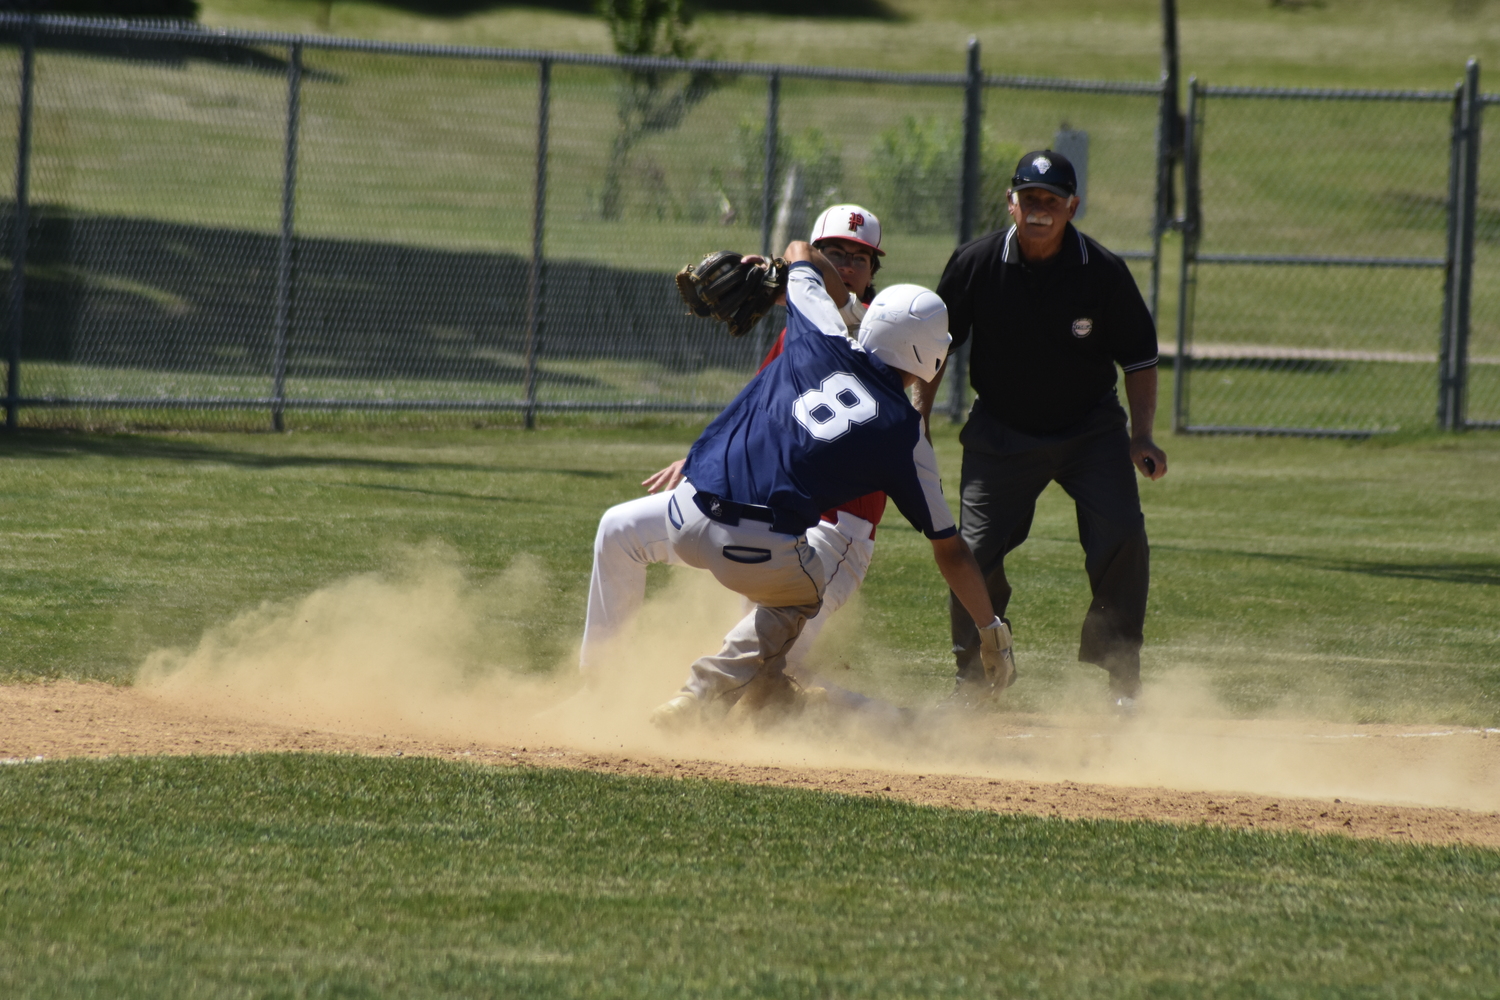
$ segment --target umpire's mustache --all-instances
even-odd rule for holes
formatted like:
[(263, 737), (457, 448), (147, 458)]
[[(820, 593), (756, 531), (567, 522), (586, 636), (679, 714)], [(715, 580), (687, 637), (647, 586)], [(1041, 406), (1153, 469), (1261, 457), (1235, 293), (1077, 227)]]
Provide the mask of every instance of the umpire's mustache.
[(1050, 213), (1042, 212), (1034, 212), (1026, 215), (1025, 220), (1028, 224), (1032, 224), (1049, 226), (1053, 224), (1053, 218)]

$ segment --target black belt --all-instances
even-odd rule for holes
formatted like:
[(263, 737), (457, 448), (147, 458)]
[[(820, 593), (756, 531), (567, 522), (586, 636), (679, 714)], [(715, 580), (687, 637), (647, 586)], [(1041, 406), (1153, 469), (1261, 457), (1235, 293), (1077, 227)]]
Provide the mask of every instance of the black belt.
[(733, 527), (743, 520), (751, 520), (769, 524), (772, 531), (792, 535), (801, 535), (812, 525), (803, 517), (793, 512), (767, 506), (741, 503), (699, 490), (693, 497), (694, 503), (707, 518)]

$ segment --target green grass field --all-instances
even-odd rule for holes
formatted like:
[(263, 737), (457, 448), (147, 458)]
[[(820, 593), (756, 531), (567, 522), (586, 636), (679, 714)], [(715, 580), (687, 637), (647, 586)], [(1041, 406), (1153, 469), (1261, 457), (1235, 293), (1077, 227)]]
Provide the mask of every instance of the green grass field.
[[(704, 5), (697, 26), (706, 50), (728, 58), (817, 65), (863, 66), (877, 64), (904, 71), (961, 71), (966, 39), (978, 36), (989, 58), (990, 72), (1098, 78), (1152, 79), (1159, 69), (1159, 3), (1154, 0), (1062, 0), (1042, 6), (1017, 0), (899, 0), (843, 5), (845, 10), (883, 8), (887, 17), (814, 16), (837, 6), (812, 0), (801, 8), (812, 16), (794, 18), (745, 12), (752, 4)], [(1317, 3), (1275, 5), (1263, 0), (1179, 0), (1184, 70), (1219, 83), (1261, 84), (1270, 76), (1292, 85), (1450, 87), (1462, 60), (1474, 55), (1492, 64), (1500, 54), (1500, 29), (1492, 4), (1482, 0), (1327, 0)], [(372, 38), (608, 52), (610, 39), (584, 0), (450, 4), (453, 16), (433, 16), (414, 4), (334, 0), (326, 26), (321, 19), (323, 5), (313, 0), (203, 0), (201, 21), (216, 26), (304, 32), (324, 31)]]
[[(695, 424), (648, 429), (555, 428), (532, 434), (516, 430), (138, 436), (26, 433), (0, 441), (7, 473), (0, 516), (9, 555), (3, 570), (10, 614), (5, 671), (10, 678), (69, 677), (125, 681), (152, 648), (192, 645), (202, 631), (264, 601), (286, 601), (357, 572), (400, 572), (413, 546), (444, 545), (481, 589), (523, 556), (539, 561), (538, 600), (524, 622), (529, 670), (563, 669), (580, 632), (592, 534), (605, 506), (637, 495), (640, 478), (684, 452)], [(1500, 471), (1500, 439), (1424, 436), (1362, 442), (1169, 438), (1172, 474), (1142, 490), (1154, 547), (1154, 592), (1146, 658), (1147, 682), (1184, 669), (1200, 677), (1232, 713), (1252, 713), (1293, 706), (1328, 718), (1500, 723), (1500, 635), (1491, 612), (1500, 571), (1491, 487)], [(893, 521), (882, 533), (862, 612), (869, 629), (833, 642), (826, 656), (853, 660), (855, 682), (911, 700), (938, 697), (949, 674), (943, 589), (921, 537)], [(1027, 682), (1017, 691), (1021, 707), (1048, 708), (1098, 671), (1071, 662), (1087, 594), (1070, 501), (1055, 487), (1045, 494), (1031, 541), (1012, 559), (1019, 589), (1012, 609)], [(936, 438), (951, 497), (957, 493), (958, 450), (953, 427), (941, 423)]]
[(883, 801), (704, 782), (613, 778), (576, 772), (515, 770), (416, 760), (255, 756), (238, 758), (49, 763), (0, 771), (0, 990), (13, 997), (1023, 997), (1488, 997), (1500, 988), (1495, 938), (1500, 932), (1500, 856), (1494, 852), (1107, 822), (1075, 823), (952, 812)]

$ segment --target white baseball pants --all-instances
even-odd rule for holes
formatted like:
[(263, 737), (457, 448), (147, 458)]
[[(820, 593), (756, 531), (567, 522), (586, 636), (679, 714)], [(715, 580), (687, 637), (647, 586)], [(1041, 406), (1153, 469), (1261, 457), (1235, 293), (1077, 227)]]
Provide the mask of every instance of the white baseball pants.
[[(580, 657), (580, 669), (584, 674), (608, 669), (605, 652), (608, 642), (626, 627), (643, 604), (646, 585), (646, 566), (652, 563), (683, 564), (668, 540), (667, 509), (672, 493), (645, 496), (611, 507), (602, 515), (596, 535), (585, 629)], [(835, 535), (847, 542), (844, 560), (824, 586), (822, 611), (805, 623), (800, 638), (787, 655), (787, 672), (807, 684), (814, 680), (802, 674), (802, 661), (830, 615), (846, 604), (861, 585), (873, 556), (872, 524), (848, 512), (840, 512), (838, 524), (821, 521), (807, 532), (815, 549), (840, 545)], [(852, 692), (844, 692), (827, 684), (833, 697), (853, 708), (862, 705), (866, 699)]]
[[(763, 522), (744, 519), (733, 525), (709, 519), (694, 502), (695, 488), (685, 479), (670, 496), (667, 513), (668, 539), (674, 554), (686, 564), (711, 571), (720, 583), (756, 604), (727, 635), (720, 653), (696, 659), (683, 690), (706, 702), (722, 696), (734, 697), (764, 669), (774, 673), (787, 670), (787, 657), (803, 634), (805, 623), (817, 619), (830, 583), (853, 575), (848, 564), (860, 541), (869, 543), (870, 524), (854, 517), (846, 527), (847, 535), (821, 521), (799, 537), (777, 532)], [(863, 554), (860, 578), (868, 564), (868, 554)]]

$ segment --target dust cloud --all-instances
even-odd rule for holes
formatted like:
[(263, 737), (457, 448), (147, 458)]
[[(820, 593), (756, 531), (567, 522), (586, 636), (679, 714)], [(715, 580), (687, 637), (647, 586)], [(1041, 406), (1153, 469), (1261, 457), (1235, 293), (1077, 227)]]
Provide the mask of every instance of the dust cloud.
[[(428, 548), (409, 552), (396, 572), (352, 576), (294, 600), (265, 604), (205, 633), (195, 648), (155, 651), (138, 670), (138, 690), (191, 712), (329, 731), (558, 747), (584, 751), (805, 768), (875, 768), (902, 772), (1314, 797), (1485, 810), (1500, 809), (1500, 731), (1428, 726), (1362, 726), (1298, 717), (1292, 707), (1263, 719), (1234, 718), (1214, 699), (1203, 671), (1187, 664), (1155, 677), (1139, 715), (1125, 720), (1098, 712), (1100, 680), (1080, 673), (1075, 686), (1051, 694), (1040, 712), (968, 711), (929, 702), (899, 717), (885, 705), (861, 712), (820, 707), (770, 725), (731, 713), (696, 731), (676, 736), (656, 732), (646, 721), (651, 709), (678, 689), (693, 658), (713, 650), (741, 612), (741, 601), (701, 572), (679, 569), (608, 652), (606, 669), (587, 686), (576, 672), (576, 651), (538, 666), (528, 628), (552, 594), (542, 565), (523, 556), (496, 578), (475, 582), (449, 550)], [(853, 630), (834, 619), (819, 650), (821, 660), (838, 659)], [(851, 685), (867, 679), (858, 666), (834, 674)], [(840, 612), (858, 622), (857, 607)]]

